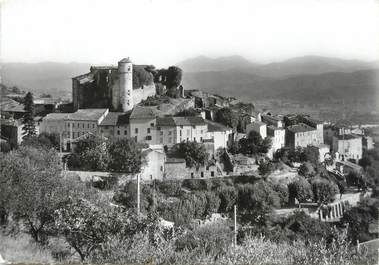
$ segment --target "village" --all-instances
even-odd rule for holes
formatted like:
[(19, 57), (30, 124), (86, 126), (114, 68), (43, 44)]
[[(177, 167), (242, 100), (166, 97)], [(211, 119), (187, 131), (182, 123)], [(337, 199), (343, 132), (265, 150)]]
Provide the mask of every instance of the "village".
[[(70, 216), (86, 211), (81, 196), (88, 191), (80, 185), (89, 185), (111, 209), (125, 208), (145, 218), (157, 213), (158, 226), (172, 234), (170, 238), (178, 231), (209, 229), (220, 226), (227, 231), (231, 228), (234, 245), (248, 234), (257, 233), (266, 227), (273, 229), (282, 226), (282, 235), (290, 240), (292, 231), (298, 233), (297, 238), (311, 232), (313, 238), (335, 236), (330, 228), (310, 228), (321, 223), (346, 229), (355, 222), (346, 217), (377, 193), (377, 177), (371, 166), (378, 159), (370, 129), (375, 127), (356, 124), (343, 120), (334, 123), (318, 120), (305, 113), (282, 114), (255, 108), (253, 103), (247, 103), (235, 98), (208, 93), (201, 90), (186, 90), (181, 83), (183, 72), (179, 67), (172, 66), (167, 69), (157, 69), (150, 65), (134, 65), (129, 58), (124, 58), (115, 66), (92, 66), (89, 72), (72, 78), (72, 102), (63, 102), (48, 96), (36, 98), (30, 93), (17, 93), (5, 87), (1, 103), (1, 152), (15, 158), (3, 158), (4, 177), (15, 173), (9, 170), (9, 163), (20, 164), (19, 155), (28, 157), (35, 151), (39, 152), (50, 168), (55, 169), (53, 186), (62, 181), (74, 186), (62, 200), (71, 205), (71, 196), (80, 196), (79, 200), (66, 220), (58, 218), (59, 222), (71, 226)], [(372, 249), (373, 238), (379, 234), (374, 221), (370, 217), (360, 229), (364, 231), (358, 236), (355, 232), (350, 235), (356, 242), (357, 249)], [(66, 241), (59, 253), (65, 257), (73, 248), (83, 262), (90, 254), (82, 254), (79, 246), (64, 234)], [(3, 225), (16, 218), (0, 207), (0, 220)], [(31, 233), (37, 242), (45, 235), (42, 230)], [(308, 222), (314, 222), (307, 228), (299, 229)], [(31, 170), (27, 164), (25, 170)]]

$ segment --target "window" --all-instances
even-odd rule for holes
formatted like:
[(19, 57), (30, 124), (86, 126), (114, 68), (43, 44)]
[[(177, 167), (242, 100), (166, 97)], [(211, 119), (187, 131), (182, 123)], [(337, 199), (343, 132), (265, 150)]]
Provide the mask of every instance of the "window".
[(120, 135), (120, 130), (117, 130), (117, 135)]
[(88, 122), (87, 127), (89, 130), (89, 124)]
[(76, 128), (75, 127), (74, 125), (76, 124), (72, 123), (72, 128)]
[(96, 127), (94, 126), (96, 125), (92, 124), (92, 128)]
[(183, 129), (183, 126), (181, 124), (180, 128)]
[(203, 138), (201, 137), (200, 136), (200, 141), (203, 142)]
[(127, 135), (127, 130), (124, 130), (124, 135)]
[(78, 123), (77, 126), (77, 128), (80, 128), (80, 123)]
[(147, 133), (150, 134), (151, 130), (150, 128), (147, 128)]
[(149, 134), (147, 137), (146, 135), (146, 140), (152, 140), (152, 138)]
[(204, 178), (204, 172), (201, 172), (201, 178)]
[(169, 130), (168, 135), (172, 135), (172, 132), (170, 131)]
[(153, 127), (154, 127), (154, 123), (151, 123), (150, 126)]
[(135, 136), (135, 140), (137, 143), (138, 139), (137, 136)]
[(214, 171), (211, 171), (211, 177), (214, 177)]
[(163, 166), (160, 166), (160, 171), (163, 171)]
[(153, 176), (151, 174), (150, 177), (151, 181), (153, 178)]
[(84, 130), (85, 125), (83, 122), (82, 127)]
[(138, 134), (138, 128), (135, 128), (135, 133)]
[(195, 173), (191, 172), (191, 178), (194, 178), (194, 174)]
[(182, 136), (182, 131), (180, 129), (180, 136)]
[(194, 141), (196, 142), (196, 137), (194, 137)]
[(161, 127), (159, 126), (157, 126), (157, 130), (161, 130)]

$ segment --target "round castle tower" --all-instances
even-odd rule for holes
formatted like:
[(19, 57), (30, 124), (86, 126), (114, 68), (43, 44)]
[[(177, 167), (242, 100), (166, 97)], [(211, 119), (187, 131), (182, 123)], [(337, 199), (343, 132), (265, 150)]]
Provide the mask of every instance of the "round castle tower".
[(118, 74), (119, 78), (118, 91), (115, 91), (113, 99), (112, 98), (114, 108), (117, 109), (121, 106), (122, 111), (125, 112), (133, 109), (133, 67), (132, 63), (129, 58), (125, 58), (118, 62)]

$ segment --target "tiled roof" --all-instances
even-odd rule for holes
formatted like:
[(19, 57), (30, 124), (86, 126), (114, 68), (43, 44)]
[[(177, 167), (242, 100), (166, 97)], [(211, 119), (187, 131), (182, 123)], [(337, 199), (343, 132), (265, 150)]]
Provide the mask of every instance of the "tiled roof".
[(146, 119), (153, 118), (157, 117), (157, 112), (154, 108), (148, 107), (136, 106), (132, 111), (131, 115), (130, 116), (131, 119)]
[(165, 117), (157, 118), (157, 126), (187, 126), (202, 125), (206, 125), (206, 124), (204, 120), (201, 116), (190, 116), (186, 117)]
[(47, 114), (43, 119), (44, 120), (63, 120), (68, 118), (70, 114), (71, 113), (49, 113), (51, 114)]
[(261, 126), (268, 125), (266, 123), (259, 121), (255, 121), (251, 123), (254, 124)]
[(205, 122), (208, 126), (208, 132), (214, 132), (225, 131), (229, 131), (233, 129), (228, 127), (227, 127), (222, 124), (214, 122), (207, 120), (205, 120)]
[(108, 110), (106, 109), (79, 109), (77, 112), (69, 114), (69, 119), (76, 120), (83, 120), (96, 121)]
[(283, 119), (283, 117), (279, 116), (275, 116), (264, 114), (260, 116), (262, 116), (262, 118), (266, 118), (272, 120), (278, 121), (282, 121)]
[(360, 139), (361, 137), (361, 136), (354, 134), (345, 134), (343, 135), (339, 135), (337, 136), (339, 140), (345, 140)]
[(157, 120), (157, 126), (176, 126), (175, 122), (173, 118), (174, 117), (158, 117)]
[(128, 124), (130, 123), (129, 120), (131, 112), (132, 111), (130, 111), (125, 113), (121, 112), (109, 112), (103, 120), (100, 125), (101, 126), (118, 126)]
[(316, 130), (316, 129), (303, 123), (301, 123), (287, 127), (287, 130), (294, 133), (303, 132), (313, 131)]
[(0, 109), (1, 111), (10, 112), (26, 112), (24, 109), (24, 105), (12, 99), (6, 98), (5, 97), (1, 99), (0, 104)]
[(269, 130), (275, 131), (276, 130), (285, 130), (283, 128), (279, 128), (272, 125), (268, 125), (267, 128)]

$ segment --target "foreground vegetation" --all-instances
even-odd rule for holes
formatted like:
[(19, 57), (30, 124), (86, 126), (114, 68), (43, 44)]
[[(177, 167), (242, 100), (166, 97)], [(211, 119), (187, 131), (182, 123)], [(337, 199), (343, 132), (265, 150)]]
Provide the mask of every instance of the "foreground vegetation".
[[(286, 217), (273, 216), (273, 209), (288, 205), (293, 197), (305, 201), (310, 198), (320, 201), (329, 201), (338, 188), (322, 180), (324, 171), (312, 164), (302, 167), (302, 178), (288, 185), (250, 176), (207, 180), (201, 179), (144, 183), (142, 187), (141, 214), (136, 214), (136, 183), (130, 182), (119, 186), (116, 181), (104, 186), (93, 183), (82, 183), (74, 176), (64, 174), (60, 160), (53, 145), (44, 144), (49, 137), (38, 139), (28, 139), (27, 144), (0, 156), (0, 213), (1, 231), (0, 252), (6, 260), (17, 262), (48, 262), (55, 260), (62, 262), (83, 262), (124, 264), (153, 262), (157, 264), (331, 264), (374, 264), (375, 260), (367, 256), (363, 248), (359, 253), (356, 247), (350, 243), (357, 239), (369, 239), (368, 229), (370, 222), (377, 220), (379, 200), (371, 198), (346, 212), (342, 223), (335, 226), (313, 219), (300, 211)], [(232, 215), (234, 204), (238, 209), (238, 245), (233, 245), (233, 225), (228, 218), (209, 224), (198, 224), (216, 212), (227, 217)], [(88, 141), (79, 146), (80, 155), (89, 154)], [(132, 142), (123, 142), (129, 148), (133, 147), (137, 155), (141, 152)], [(118, 146), (110, 142), (109, 149), (111, 155)], [(111, 162), (120, 167), (124, 164)], [(141, 166), (137, 164), (131, 171)], [(92, 157), (98, 158), (95, 151)], [(307, 163), (313, 159), (307, 158)]]

